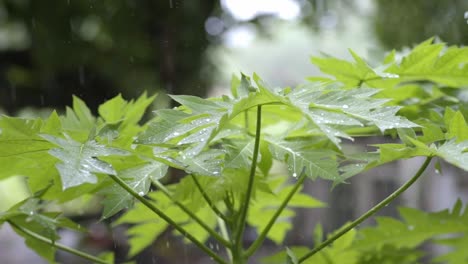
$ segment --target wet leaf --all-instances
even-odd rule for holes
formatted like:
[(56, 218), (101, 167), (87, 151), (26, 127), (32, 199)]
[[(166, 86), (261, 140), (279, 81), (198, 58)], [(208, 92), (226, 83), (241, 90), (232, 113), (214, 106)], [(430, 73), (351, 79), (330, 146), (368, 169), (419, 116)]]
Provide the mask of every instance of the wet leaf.
[(62, 187), (64, 190), (74, 186), (80, 185), (84, 183), (97, 183), (97, 178), (96, 173), (116, 175), (116, 171), (113, 169), (112, 165), (98, 159), (99, 156), (120, 155), (127, 155), (127, 152), (119, 149), (111, 148), (101, 145), (94, 141), (89, 141), (82, 143), (69, 139), (60, 138), (49, 135), (42, 135), (43, 138), (60, 147), (49, 150), (49, 154), (60, 160), (62, 162), (56, 164), (56, 167), (60, 174), (62, 183)]

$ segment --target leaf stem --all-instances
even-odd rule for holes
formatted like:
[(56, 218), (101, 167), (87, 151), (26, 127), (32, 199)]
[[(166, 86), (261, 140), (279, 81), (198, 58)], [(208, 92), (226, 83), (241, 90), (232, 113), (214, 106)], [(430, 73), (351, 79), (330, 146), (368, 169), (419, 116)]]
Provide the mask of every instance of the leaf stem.
[[(226, 223), (222, 218), (218, 217), (217, 219), (219, 228), (222, 235), (226, 240), (230, 240), (230, 238), (226, 225)], [(226, 248), (226, 250), (229, 260), (232, 262), (233, 259), (231, 250), (230, 248)]]
[(22, 227), (10, 220), (6, 221), (13, 227), (28, 236), (34, 239), (38, 240), (42, 242), (50, 245), (56, 248), (67, 252), (80, 257), (91, 261), (95, 263), (105, 264), (109, 264), (112, 262), (108, 262), (104, 260), (88, 254), (84, 252), (75, 249), (56, 242), (51, 240), (51, 239), (44, 237), (32, 231)]
[(386, 198), (365, 213), (355, 220), (343, 228), (338, 232), (324, 241), (302, 257), (298, 259), (298, 264), (303, 262), (332, 243), (336, 240), (361, 223), (387, 205), (409, 188), (423, 173), (429, 165), (432, 158), (430, 155), (421, 166), (414, 176), (405, 183)]
[(159, 182), (158, 181), (154, 181), (154, 183), (163, 193), (168, 198), (183, 211), (188, 215), (204, 229), (214, 238), (219, 242), (225, 246), (228, 247), (232, 246), (230, 242), (226, 240), (214, 230), (211, 228), (193, 212), (180, 202), (174, 199), (172, 194)]
[(203, 189), (198, 180), (193, 174), (191, 174), (191, 178), (192, 178), (196, 186), (202, 195), (202, 196), (207, 203), (209, 207), (213, 210), (214, 213), (224, 221), (226, 222), (230, 222), (231, 220), (219, 210), (216, 206), (211, 200), (208, 196), (205, 190)]
[(301, 173), (298, 179), (294, 185), (294, 186), (285, 198), (270, 220), (266, 226), (257, 238), (250, 247), (246, 250), (245, 255), (247, 257), (248, 257), (255, 253), (257, 249), (261, 246), (270, 230), (273, 226), (277, 219), (288, 204), (294, 195), (298, 190), (304, 181), (306, 177), (305, 172), (305, 168), (304, 168)]
[(235, 246), (234, 250), (238, 255), (242, 250), (242, 245), (243, 235), (245, 228), (247, 215), (253, 188), (255, 175), (259, 153), (259, 150), (261, 131), (262, 106), (258, 104), (257, 109), (256, 131), (254, 147), (251, 168), (247, 188), (245, 196), (242, 204), (241, 204), (239, 217), (237, 220), (237, 229), (234, 236), (234, 240)]
[(142, 196), (137, 193), (121, 179), (115, 175), (109, 175), (111, 178), (113, 180), (130, 194), (144, 205), (153, 212), (160, 217), (184, 236), (208, 255), (212, 258), (218, 263), (223, 264), (227, 264), (227, 262), (197, 239), (188, 232), (178, 224), (172, 220), (169, 216), (165, 214), (148, 200)]

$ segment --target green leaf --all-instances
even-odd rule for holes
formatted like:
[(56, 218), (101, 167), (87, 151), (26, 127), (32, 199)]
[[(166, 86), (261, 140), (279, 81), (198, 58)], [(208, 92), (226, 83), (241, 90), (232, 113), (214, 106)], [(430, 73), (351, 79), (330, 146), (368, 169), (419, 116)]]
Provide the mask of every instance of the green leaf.
[(186, 166), (185, 169), (188, 173), (192, 173), (196, 175), (211, 176), (220, 176), (223, 170), (224, 160), (224, 155), (225, 155), (224, 151), (212, 149), (200, 153), (196, 156), (189, 157), (189, 155), (181, 154), (180, 160)]
[(97, 177), (94, 173), (97, 173), (116, 175), (116, 172), (111, 165), (98, 159), (99, 156), (120, 155), (127, 155), (127, 152), (119, 149), (111, 148), (99, 144), (94, 141), (88, 141), (83, 144), (69, 138), (65, 139), (60, 138), (49, 135), (42, 135), (43, 138), (60, 147), (61, 148), (55, 148), (49, 151), (49, 154), (57, 158), (63, 162), (57, 163), (56, 167), (60, 174), (62, 183), (63, 190), (86, 183), (97, 183)]
[(454, 140), (451, 140), (446, 142), (442, 145), (437, 148), (436, 155), (442, 158), (446, 161), (458, 167), (468, 171), (468, 141), (464, 141), (457, 144)]
[(252, 87), (251, 82), (249, 77), (241, 73), (241, 77), (240, 81), (234, 74), (231, 83), (231, 89), (232, 95), (236, 98), (242, 98), (248, 96), (248, 95), (251, 91), (255, 91), (256, 90)]
[(251, 166), (253, 154), (254, 154), (254, 146), (255, 140), (251, 139), (249, 140), (224, 140), (224, 144), (227, 150), (225, 167), (232, 168), (247, 168)]
[(452, 247), (450, 248), (454, 249), (449, 252), (436, 257), (433, 261), (437, 263), (444, 263), (453, 264), (464, 263), (468, 262), (468, 251), (465, 249), (468, 248), (468, 235), (446, 239), (441, 239), (437, 240), (437, 243), (442, 245)]
[(93, 116), (91, 112), (84, 102), (79, 98), (75, 96), (73, 96), (73, 110), (76, 116), (79, 121), (79, 125), (83, 128), (87, 128), (89, 129), (93, 127), (95, 122), (95, 118)]
[(334, 58), (323, 58), (313, 57), (311, 60), (312, 63), (319, 67), (322, 72), (329, 74), (335, 77), (339, 81), (343, 83), (347, 87), (358, 87), (366, 80), (371, 79), (377, 77), (377, 75), (374, 71), (363, 59), (358, 56), (354, 52), (350, 50), (350, 52), (354, 58), (356, 62), (355, 63), (349, 62), (345, 60)]
[(468, 61), (468, 48), (464, 47), (450, 47), (444, 50), (444, 44), (431, 44), (433, 39), (429, 39), (412, 49), (410, 53), (401, 60), (401, 63), (396, 63), (387, 68), (385, 72), (396, 74), (403, 80), (427, 80), (454, 87), (464, 86), (468, 84), (468, 65), (466, 64)]
[(468, 126), (464, 118), (463, 114), (459, 111), (458, 111), (448, 118), (449, 119), (447, 125), (447, 139), (450, 139), (455, 138), (457, 142), (468, 140)]
[[(157, 181), (166, 175), (168, 168), (168, 166), (161, 163), (151, 162), (127, 169), (118, 172), (118, 176), (124, 180), (133, 190), (141, 196), (147, 195), (151, 185), (151, 181)], [(102, 218), (108, 218), (117, 213), (123, 209), (128, 208), (132, 205), (134, 200), (133, 196), (115, 183), (108, 188), (102, 191), (106, 195), (106, 199), (103, 202), (104, 208)]]
[(121, 94), (120, 94), (115, 97), (107, 101), (99, 106), (98, 111), (101, 117), (108, 123), (116, 123), (122, 120), (125, 113), (125, 109), (127, 105), (127, 102), (122, 98)]
[[(127, 233), (130, 237), (129, 242), (131, 246), (129, 256), (132, 257), (151, 244), (169, 225), (156, 215), (141, 203), (137, 203), (133, 209), (125, 213), (115, 224), (122, 224), (126, 223), (133, 224), (137, 224), (129, 228)], [(176, 206), (160, 191), (158, 192), (153, 192), (148, 194), (156, 207), (162, 211), (178, 224), (182, 226), (195, 237), (200, 241), (205, 241), (208, 239), (208, 235), (198, 224), (194, 223), (192, 219)], [(194, 212), (198, 217), (205, 220), (207, 224), (213, 228), (216, 224), (216, 217), (209, 207), (204, 208), (200, 208)], [(175, 186), (167, 186), (170, 191)]]
[(286, 246), (287, 259), (287, 263), (294, 264), (299, 264), (298, 259), (292, 250), (291, 250), (287, 247)]
[[(308, 264), (327, 264), (331, 263), (342, 264), (361, 264), (360, 259), (361, 253), (358, 251), (352, 248), (352, 243), (356, 238), (357, 234), (356, 230), (352, 229), (341, 237), (336, 240), (331, 246), (327, 247), (301, 263)], [(297, 246), (289, 248), (289, 252), (283, 251), (274, 255), (264, 259), (266, 261), (263, 263), (276, 263), (280, 264), (284, 263), (284, 257), (291, 255), (292, 256), (303, 256), (311, 250), (305, 247)], [(283, 262), (278, 261), (283, 257)]]
[[(37, 135), (44, 126), (44, 123), (39, 119), (32, 120), (28, 119), (14, 118), (4, 116), (0, 118), (0, 164), (2, 164), (0, 172), (0, 179), (18, 175), (26, 176), (41, 181), (41, 186), (37, 188), (33, 188), (33, 192), (43, 187), (54, 177), (53, 168), (54, 159), (46, 154), (53, 145), (39, 137)], [(46, 123), (46, 125), (51, 123)]]
[[(259, 234), (266, 226), (269, 220), (273, 216), (280, 205), (291, 191), (294, 186), (290, 184), (285, 187), (286, 177), (280, 177), (275, 179), (271, 179), (268, 183), (271, 190), (268, 192), (258, 190), (255, 194), (255, 198), (250, 207), (247, 222), (251, 225), (256, 228)], [(287, 232), (292, 228), (291, 224), (291, 220), (295, 213), (291, 208), (293, 207), (308, 208), (319, 208), (324, 206), (324, 203), (306, 194), (300, 193), (301, 187), (290, 201), (287, 208), (284, 209), (268, 234), (267, 237), (279, 245), (283, 241)]]
[(335, 153), (329, 150), (307, 149), (308, 142), (302, 141), (295, 141), (290, 142), (286, 141), (280, 141), (272, 139), (268, 139), (271, 153), (275, 159), (286, 162), (288, 165), (288, 169), (293, 177), (297, 177), (305, 167), (305, 174), (314, 179), (318, 177), (334, 181), (339, 180), (338, 168)]
[(360, 230), (360, 238), (354, 243), (353, 248), (362, 251), (371, 251), (378, 250), (387, 245), (397, 248), (413, 248), (419, 246), (424, 242), (437, 236), (463, 232), (465, 234), (468, 230), (466, 223), (468, 220), (468, 212), (461, 213), (454, 210), (451, 214), (448, 210), (432, 213), (428, 213), (420, 211), (416, 209), (406, 208), (401, 208), (399, 211), (403, 218), (403, 222), (389, 217), (377, 217), (377, 227), (367, 227)]
[(138, 123), (144, 114), (146, 109), (154, 100), (156, 96), (147, 97), (146, 93), (144, 93), (135, 101), (132, 100), (128, 102), (124, 100), (120, 94), (113, 98), (107, 101), (103, 104), (99, 106), (98, 111), (101, 117), (109, 124), (115, 124), (121, 122), (123, 123), (122, 126), (135, 125)]
[(315, 123), (334, 144), (338, 146), (340, 141), (338, 137), (353, 139), (348, 135), (339, 129), (343, 126), (353, 126), (376, 125), (382, 132), (388, 129), (418, 127), (418, 125), (409, 121), (406, 118), (395, 115), (401, 107), (389, 106), (383, 106), (389, 100), (371, 98), (375, 94), (379, 91), (375, 89), (370, 89), (336, 90), (331, 90), (325, 86), (305, 87), (293, 90), (288, 96), (291, 100), (291, 104), (301, 109), (311, 121)]
[[(58, 228), (62, 227), (66, 228), (70, 228), (77, 231), (82, 231), (83, 228), (70, 220), (60, 216), (60, 213), (50, 212), (43, 213), (41, 212), (44, 208), (45, 204), (41, 202), (39, 198), (43, 193), (41, 192), (17, 204), (6, 212), (0, 214), (0, 222), (8, 221), (20, 227), (38, 235), (56, 242), (59, 238), (57, 232)], [(54, 263), (56, 248), (51, 245), (41, 241), (13, 226), (14, 231), (25, 239), (26, 245), (51, 263)]]

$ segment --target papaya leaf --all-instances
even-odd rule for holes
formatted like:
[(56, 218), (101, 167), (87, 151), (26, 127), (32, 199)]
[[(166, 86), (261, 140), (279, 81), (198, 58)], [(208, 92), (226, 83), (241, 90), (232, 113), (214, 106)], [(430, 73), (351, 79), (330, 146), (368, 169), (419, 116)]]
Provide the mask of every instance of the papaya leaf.
[(437, 148), (436, 155), (448, 162), (458, 167), (468, 171), (468, 141), (464, 141), (457, 144), (455, 140), (451, 140), (446, 142)]
[[(152, 181), (157, 181), (165, 176), (169, 167), (165, 164), (154, 162), (150, 162), (120, 171), (118, 172), (118, 176), (124, 180), (138, 195), (143, 196), (148, 193)], [(102, 218), (108, 218), (113, 215), (124, 209), (131, 207), (134, 201), (134, 197), (118, 185), (115, 183), (101, 192), (106, 195), (106, 198), (103, 202), (104, 207), (102, 215)]]
[[(270, 180), (269, 187), (273, 189), (269, 192), (259, 191), (256, 192), (254, 201), (252, 202), (247, 220), (249, 224), (256, 228), (258, 233), (262, 232), (268, 223), (268, 221), (273, 215), (294, 186), (290, 185), (284, 186), (285, 177), (281, 177), (279, 178)], [(292, 227), (291, 220), (295, 213), (291, 208), (293, 207), (308, 208), (319, 208), (324, 206), (324, 203), (308, 195), (300, 193), (300, 188), (297, 193), (292, 198), (287, 208), (284, 209), (268, 234), (267, 237), (279, 245), (284, 239), (286, 234)], [(281, 186), (275, 188), (276, 184)], [(257, 216), (262, 215), (262, 218)]]
[(29, 177), (40, 178), (42, 182), (47, 183), (50, 178), (50, 168), (54, 161), (54, 159), (48, 155), (44, 155), (53, 145), (45, 140), (37, 136), (44, 124), (42, 120), (38, 119), (30, 119), (14, 118), (4, 116), (0, 118), (0, 164), (2, 164), (0, 172), (0, 179), (6, 178), (11, 176), (20, 175)]
[(97, 173), (116, 175), (116, 171), (113, 169), (112, 165), (98, 159), (99, 156), (120, 155), (128, 155), (127, 152), (119, 149), (111, 148), (99, 144), (94, 141), (88, 141), (83, 144), (74, 140), (69, 138), (65, 139), (56, 137), (49, 135), (42, 135), (43, 138), (61, 148), (50, 149), (49, 154), (60, 160), (62, 162), (56, 164), (56, 167), (61, 176), (62, 186), (63, 190), (86, 183), (97, 183), (97, 177), (94, 173)]
[(334, 181), (339, 180), (338, 165), (336, 158), (335, 153), (329, 150), (325, 150), (307, 149), (308, 142), (300, 141), (291, 142), (285, 141), (280, 141), (272, 139), (268, 139), (270, 150), (274, 158), (287, 163), (289, 171), (293, 177), (297, 177), (301, 170), (305, 167), (305, 174), (313, 179), (319, 177)]

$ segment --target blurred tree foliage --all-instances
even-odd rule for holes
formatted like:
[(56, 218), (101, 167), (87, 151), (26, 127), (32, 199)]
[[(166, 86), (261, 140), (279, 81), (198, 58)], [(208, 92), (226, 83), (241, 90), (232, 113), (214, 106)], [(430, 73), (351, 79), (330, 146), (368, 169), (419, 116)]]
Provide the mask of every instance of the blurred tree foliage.
[(22, 0), (2, 0), (0, 4), (0, 44), (0, 106), (11, 111), (27, 105), (60, 107), (71, 103), (71, 94), (76, 94), (83, 98), (93, 109), (104, 100), (120, 92), (129, 97), (135, 97), (144, 90), (153, 90), (163, 87), (171, 93), (204, 95), (206, 87), (206, 78), (201, 78), (199, 69), (204, 50), (208, 44), (204, 28), (204, 22), (216, 6), (217, 0), (193, 1), (171, 0), (160, 1), (146, 0), (50, 0), (44, 1)]
[(416, 43), (418, 43), (435, 35), (439, 36), (443, 41), (452, 44), (468, 44), (468, 28), (467, 19), (464, 14), (468, 11), (468, 1), (464, 0), (414, 0), (410, 1), (400, 0), (378, 0), (375, 18), (376, 35), (385, 48), (396, 49)]
[[(0, 107), (12, 112), (25, 106), (48, 106), (59, 108), (71, 103), (71, 93), (80, 96), (94, 109), (98, 104), (120, 92), (127, 98), (135, 97), (145, 90), (153, 92), (161, 88), (172, 94), (205, 94), (211, 80), (209, 76), (203, 76), (201, 69), (205, 67), (204, 53), (208, 45), (218, 43), (216, 38), (207, 38), (204, 26), (206, 19), (213, 14), (231, 21), (224, 30), (244, 22), (257, 26), (259, 34), (267, 32), (268, 25), (262, 17), (256, 17), (249, 21), (237, 21), (221, 8), (219, 0), (190, 1), (178, 0), (50, 0), (44, 1), (22, 0), (0, 0)], [(468, 10), (468, 0), (416, 0), (410, 1), (396, 0), (390, 1), (380, 0), (373, 3), (376, 7), (373, 21), (377, 36), (385, 48), (398, 48), (416, 43), (435, 35), (451, 44), (468, 44), (468, 25), (463, 13)], [(356, 12), (360, 5), (358, 1), (330, 0), (300, 0), (302, 11), (301, 22), (314, 30), (331, 30), (327, 28), (321, 29), (321, 18), (332, 15), (341, 18), (339, 12)]]

